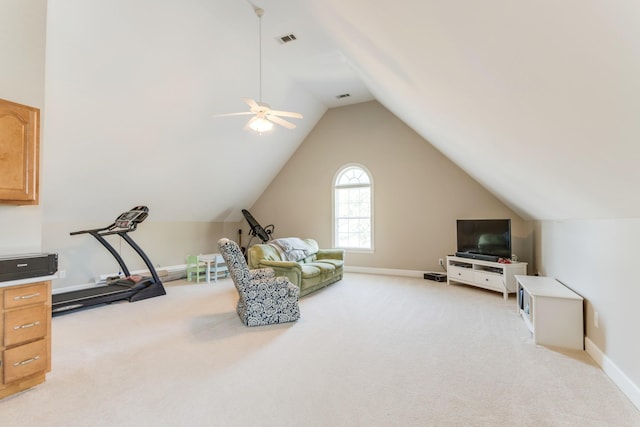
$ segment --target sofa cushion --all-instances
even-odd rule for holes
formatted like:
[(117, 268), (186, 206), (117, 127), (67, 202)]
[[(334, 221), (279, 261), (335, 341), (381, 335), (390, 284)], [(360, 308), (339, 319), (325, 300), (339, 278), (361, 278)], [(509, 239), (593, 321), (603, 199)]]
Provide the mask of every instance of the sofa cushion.
[(260, 260), (276, 261), (280, 261), (281, 259), (279, 252), (273, 247), (269, 245), (253, 245), (249, 250), (249, 255), (250, 255), (248, 260), (250, 268), (260, 268)]
[(312, 247), (308, 242), (302, 239), (294, 237), (286, 238), (275, 239), (267, 244), (271, 246), (279, 252), (282, 260), (292, 261), (297, 262), (317, 252), (317, 248)]
[(332, 259), (316, 259), (313, 263), (314, 265), (318, 263), (323, 263), (330, 264), (334, 266), (334, 268), (338, 268), (343, 267), (344, 263), (344, 260)]
[(336, 269), (335, 265), (334, 265), (330, 263), (318, 262), (314, 262), (312, 263), (308, 263), (303, 265), (303, 270), (305, 266), (306, 267), (314, 267), (318, 268), (321, 272), (323, 274), (332, 274), (335, 270)]
[(320, 250), (317, 242), (313, 239), (303, 239), (304, 242), (308, 245), (310, 252), (310, 253), (315, 254)]
[(309, 263), (313, 262), (317, 260), (317, 258), (316, 254), (313, 254), (299, 261), (301, 263)]
[(320, 276), (322, 273), (322, 269), (317, 266), (309, 264), (303, 264), (305, 265), (301, 265), (302, 274), (302, 278), (305, 279), (314, 278), (312, 277)]

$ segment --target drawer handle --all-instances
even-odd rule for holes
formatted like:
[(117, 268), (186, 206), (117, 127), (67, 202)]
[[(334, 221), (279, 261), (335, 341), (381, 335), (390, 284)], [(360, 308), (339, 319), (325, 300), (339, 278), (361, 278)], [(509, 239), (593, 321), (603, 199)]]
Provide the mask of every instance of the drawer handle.
[(39, 292), (35, 292), (37, 293), (26, 295), (18, 296), (14, 297), (14, 300), (29, 299), (40, 296), (40, 294)]
[(13, 363), (13, 366), (16, 367), (26, 365), (34, 362), (40, 359), (40, 356), (35, 356), (35, 357), (28, 359), (24, 360), (20, 362)]
[(16, 326), (13, 328), (14, 330), (31, 328), (40, 324), (40, 321), (35, 321), (37, 322), (34, 322), (18, 326)]

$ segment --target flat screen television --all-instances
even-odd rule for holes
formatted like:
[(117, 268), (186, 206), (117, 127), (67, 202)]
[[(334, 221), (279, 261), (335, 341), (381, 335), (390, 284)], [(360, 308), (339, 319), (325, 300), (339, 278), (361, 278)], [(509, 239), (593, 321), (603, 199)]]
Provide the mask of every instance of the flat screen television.
[(512, 255), (511, 248), (511, 219), (457, 219), (457, 250), (456, 255), (464, 257), (498, 261), (499, 258), (505, 258), (510, 259)]

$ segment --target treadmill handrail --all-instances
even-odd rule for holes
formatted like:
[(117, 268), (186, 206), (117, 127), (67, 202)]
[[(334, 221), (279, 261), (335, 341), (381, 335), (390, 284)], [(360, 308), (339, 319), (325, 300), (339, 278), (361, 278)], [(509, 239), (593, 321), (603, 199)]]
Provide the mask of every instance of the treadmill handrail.
[(146, 254), (127, 233), (136, 229), (136, 227), (123, 229), (116, 226), (115, 222), (107, 227), (94, 229), (71, 232), (70, 235), (86, 234), (90, 234), (98, 240), (109, 252), (116, 260), (122, 271), (126, 277), (132, 276), (123, 259), (115, 249), (103, 236), (112, 235), (116, 234), (123, 238), (134, 250), (144, 262), (153, 278), (154, 282), (161, 283), (161, 281), (152, 263)]
[(136, 227), (130, 228), (121, 228), (117, 227), (115, 223), (113, 223), (107, 227), (94, 229), (84, 230), (72, 232), (69, 235), (89, 234), (98, 233), (103, 236), (117, 234), (124, 231), (128, 232), (129, 231), (135, 231)]
[(120, 255), (110, 243), (103, 238), (101, 234), (96, 230), (91, 230), (86, 233), (90, 234), (98, 240), (109, 252), (116, 260), (122, 271), (126, 277), (131, 276), (130, 272), (123, 259)]
[(102, 228), (100, 228), (85, 230), (70, 232), (70, 235), (89, 234), (89, 233), (98, 232), (111, 229), (111, 228), (115, 226), (115, 223), (110, 224), (112, 225)]
[[(146, 254), (133, 240), (127, 233), (126, 231), (117, 232), (136, 252), (143, 260), (156, 283), (161, 283), (160, 279), (152, 263)], [(128, 273), (127, 276), (131, 276)]]

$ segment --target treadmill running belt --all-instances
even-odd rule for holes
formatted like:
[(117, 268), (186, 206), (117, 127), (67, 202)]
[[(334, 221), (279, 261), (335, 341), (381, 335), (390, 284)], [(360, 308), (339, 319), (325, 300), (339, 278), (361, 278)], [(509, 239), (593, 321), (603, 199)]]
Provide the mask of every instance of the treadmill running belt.
[(54, 308), (62, 304), (72, 303), (77, 301), (90, 299), (100, 297), (106, 297), (110, 295), (122, 293), (132, 288), (130, 286), (119, 284), (113, 284), (96, 287), (52, 295), (52, 304)]

